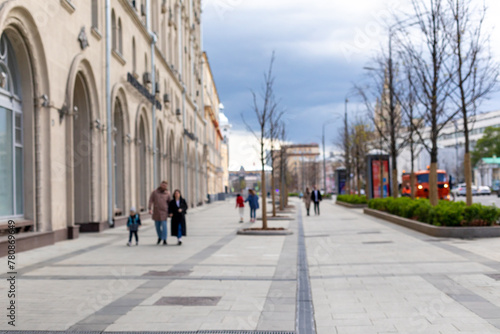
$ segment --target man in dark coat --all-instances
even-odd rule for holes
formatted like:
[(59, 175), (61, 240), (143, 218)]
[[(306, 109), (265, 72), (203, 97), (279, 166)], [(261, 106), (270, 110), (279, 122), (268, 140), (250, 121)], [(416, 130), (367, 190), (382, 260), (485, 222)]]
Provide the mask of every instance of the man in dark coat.
[(171, 218), (171, 236), (177, 236), (178, 240), (178, 245), (182, 245), (182, 236), (186, 236), (186, 226), (185, 215), (187, 211), (188, 207), (186, 202), (181, 195), (180, 190), (175, 190), (174, 193), (173, 200), (170, 201), (169, 206), (169, 215)]
[(311, 193), (311, 201), (313, 201), (315, 214), (320, 215), (320, 211), (319, 206), (320, 201), (322, 201), (322, 196), (320, 191), (318, 190), (316, 184), (314, 187), (313, 185), (313, 190)]

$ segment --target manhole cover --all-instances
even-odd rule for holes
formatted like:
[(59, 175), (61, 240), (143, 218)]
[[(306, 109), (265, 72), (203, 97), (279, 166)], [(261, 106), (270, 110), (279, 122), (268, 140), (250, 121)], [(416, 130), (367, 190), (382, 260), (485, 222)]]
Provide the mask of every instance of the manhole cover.
[(153, 305), (168, 305), (189, 306), (216, 306), (222, 297), (162, 297)]
[(148, 276), (165, 277), (180, 277), (187, 276), (193, 271), (189, 270), (170, 270), (166, 271), (150, 271), (142, 275), (144, 276)]
[(385, 244), (394, 243), (391, 241), (371, 241), (367, 242), (363, 242), (363, 244)]

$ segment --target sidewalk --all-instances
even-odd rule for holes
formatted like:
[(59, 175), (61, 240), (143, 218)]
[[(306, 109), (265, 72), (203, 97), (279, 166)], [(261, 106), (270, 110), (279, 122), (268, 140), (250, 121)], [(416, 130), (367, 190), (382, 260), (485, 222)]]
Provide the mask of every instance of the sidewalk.
[[(305, 217), (301, 202), (292, 200), (302, 214), (297, 220), (268, 222), (272, 227), (285, 226), (295, 231), (291, 236), (236, 236), (237, 229), (252, 225), (247, 222), (238, 225), (238, 215), (233, 202), (220, 202), (188, 212), (187, 235), (182, 246), (177, 246), (176, 238), (168, 236), (168, 246), (158, 245), (153, 223), (147, 220), (139, 233), (139, 246), (126, 247), (128, 235), (125, 227), (108, 230), (99, 234), (83, 234), (80, 238), (18, 254), (17, 307), (16, 328), (10, 327), (4, 314), (0, 323), (0, 330), (28, 330), (101, 332), (105, 331), (217, 333), (312, 333), (313, 321), (318, 334), (347, 333), (500, 333), (500, 241), (496, 239), (466, 240), (436, 239), (362, 214), (361, 210), (350, 210), (323, 200), (321, 216)], [(4, 311), (8, 304), (7, 291), (9, 286), (0, 283), (0, 293)], [(7, 272), (7, 259), (2, 257), (0, 271)]]

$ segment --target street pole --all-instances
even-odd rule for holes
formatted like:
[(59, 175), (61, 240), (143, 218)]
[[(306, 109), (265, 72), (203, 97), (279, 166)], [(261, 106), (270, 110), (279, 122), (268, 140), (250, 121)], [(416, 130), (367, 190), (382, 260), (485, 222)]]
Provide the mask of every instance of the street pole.
[(351, 190), (350, 181), (350, 161), (349, 163), (350, 158), (349, 151), (348, 126), (347, 105), (349, 101), (346, 95), (345, 102), (345, 113), (344, 117), (345, 137), (345, 154), (346, 176), (346, 194), (350, 194), (350, 188)]
[(456, 171), (455, 180), (456, 178), (455, 184), (458, 184), (459, 168), (459, 162), (458, 143), (458, 128), (457, 121), (453, 119), (453, 123), (455, 127), (455, 136), (456, 160)]
[(325, 147), (325, 127), (326, 123), (323, 123), (322, 130), (322, 136), (323, 154), (323, 187), (325, 194), (326, 192), (326, 166)]
[(111, 7), (110, 0), (106, 0), (105, 6), (106, 24), (105, 41), (106, 39), (106, 62), (105, 66), (106, 82), (106, 103), (107, 125), (107, 151), (108, 169), (107, 173), (108, 181), (108, 222), (109, 226), (113, 226), (113, 215), (114, 217), (113, 209), (114, 205), (113, 200), (113, 172), (112, 149), (113, 151), (112, 142), (112, 128), (113, 130), (111, 111), (111, 91), (110, 78), (111, 44)]

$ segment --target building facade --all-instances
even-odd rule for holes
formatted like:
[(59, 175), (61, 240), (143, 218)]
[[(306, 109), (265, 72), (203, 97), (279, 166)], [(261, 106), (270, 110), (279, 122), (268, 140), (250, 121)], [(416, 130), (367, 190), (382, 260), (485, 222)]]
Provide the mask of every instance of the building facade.
[[(53, 232), (55, 241), (76, 235), (74, 231), (86, 225), (98, 230), (110, 221), (110, 210), (116, 222), (122, 220), (131, 206), (146, 214), (149, 195), (162, 180), (168, 180), (170, 189), (180, 189), (191, 207), (206, 200), (208, 170), (205, 147), (205, 138), (221, 134), (209, 126), (201, 93), (204, 79), (202, 74), (203, 56), (201, 45), (201, 0), (110, 0), (109, 21), (105, 14), (105, 1), (52, 0), (48, 1), (20, 0), (3, 2), (0, 8), (0, 150), (0, 183), (7, 186), (0, 201), (0, 221), (11, 219), (32, 221), (36, 232)], [(110, 53), (107, 48), (106, 31), (109, 31)], [(219, 167), (220, 161), (215, 159), (213, 168)]]
[(203, 92), (204, 106), (204, 114), (206, 121), (206, 133), (204, 151), (204, 156), (207, 166), (207, 194), (212, 201), (217, 194), (224, 192), (224, 172), (228, 170), (228, 165), (223, 162), (222, 151), (225, 144), (220, 125), (221, 107), (223, 108), (221, 104), (209, 62), (207, 55), (203, 53), (203, 75), (206, 79), (204, 82)]

